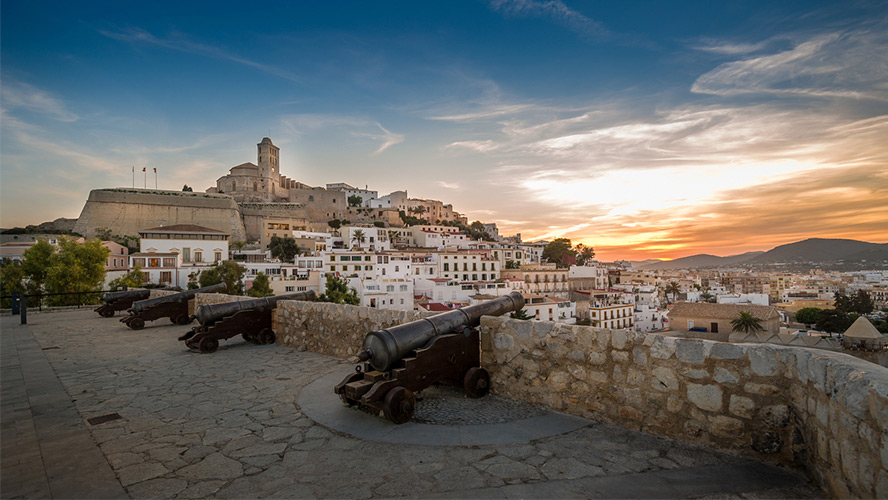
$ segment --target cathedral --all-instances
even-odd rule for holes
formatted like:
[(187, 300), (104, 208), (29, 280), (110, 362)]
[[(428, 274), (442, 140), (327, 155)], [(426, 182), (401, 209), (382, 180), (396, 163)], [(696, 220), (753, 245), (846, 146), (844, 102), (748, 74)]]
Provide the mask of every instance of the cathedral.
[(206, 193), (217, 193), (230, 195), (239, 203), (290, 202), (290, 190), (302, 187), (309, 187), (301, 184), (280, 174), (280, 149), (272, 143), (270, 138), (264, 137), (258, 145), (257, 164), (249, 162), (232, 167), (228, 174), (217, 179), (216, 186), (207, 189)]

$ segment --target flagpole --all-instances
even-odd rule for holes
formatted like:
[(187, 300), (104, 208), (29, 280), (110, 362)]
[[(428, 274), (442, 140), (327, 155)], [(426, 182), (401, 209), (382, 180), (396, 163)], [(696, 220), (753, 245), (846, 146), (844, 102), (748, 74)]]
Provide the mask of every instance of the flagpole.
[(158, 189), (157, 182), (157, 167), (153, 168), (155, 175), (155, 187), (156, 191)]
[(143, 167), (143, 188), (147, 189), (147, 172), (146, 174), (147, 167)]
[(132, 166), (132, 186), (134, 189), (135, 185), (135, 173), (134, 166)]

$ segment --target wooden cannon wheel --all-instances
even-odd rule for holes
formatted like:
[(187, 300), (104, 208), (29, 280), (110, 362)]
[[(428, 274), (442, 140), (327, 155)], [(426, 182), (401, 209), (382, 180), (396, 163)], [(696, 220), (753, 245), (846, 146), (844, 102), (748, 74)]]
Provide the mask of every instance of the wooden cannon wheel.
[(265, 328), (259, 332), (258, 337), (257, 337), (260, 344), (274, 344), (276, 340), (276, 336), (273, 330), (269, 329), (270, 328)]
[(180, 314), (173, 319), (174, 323), (178, 325), (183, 326), (187, 325), (191, 322), (191, 318), (186, 314)]
[(389, 391), (386, 395), (383, 407), (384, 415), (391, 421), (396, 424), (403, 424), (410, 420), (415, 410), (415, 397), (411, 391), (403, 387), (395, 387)]
[(219, 343), (216, 338), (207, 336), (200, 339), (198, 347), (202, 353), (211, 353), (216, 351), (218, 347)]
[(131, 329), (136, 330), (140, 330), (144, 328), (145, 324), (145, 323), (144, 319), (136, 317), (129, 321), (127, 324)]
[(115, 315), (115, 311), (108, 309), (103, 309), (100, 313), (101, 316), (107, 318), (113, 317)]
[(473, 398), (479, 398), (484, 396), (489, 392), (490, 386), (490, 378), (489, 373), (486, 369), (478, 367), (472, 367), (466, 373), (463, 383), (463, 387), (467, 395)]

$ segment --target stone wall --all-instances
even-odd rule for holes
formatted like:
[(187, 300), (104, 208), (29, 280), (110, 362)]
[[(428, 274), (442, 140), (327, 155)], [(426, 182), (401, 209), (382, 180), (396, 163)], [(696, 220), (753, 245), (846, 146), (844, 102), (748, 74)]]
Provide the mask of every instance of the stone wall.
[(888, 497), (888, 369), (846, 355), (821, 350), (760, 344), (733, 344), (532, 321), (522, 321), (486, 316), (482, 320), (482, 363), (491, 371), (493, 392), (558, 410), (748, 455), (771, 462), (803, 468), (835, 497)]
[(219, 293), (198, 293), (193, 300), (189, 301), (189, 314), (193, 315), (198, 307), (205, 305), (253, 299), (255, 297), (230, 295)]
[(314, 352), (343, 357), (356, 356), (360, 350), (367, 332), (378, 330), (412, 321), (436, 314), (427, 312), (384, 310), (366, 307), (343, 305), (320, 302), (283, 301), (278, 303), (276, 332), (279, 343), (305, 348)]
[(162, 225), (193, 224), (227, 232), (232, 240), (245, 240), (245, 232), (238, 208), (233, 198), (222, 194), (214, 194), (130, 188), (93, 189), (73, 229), (86, 237), (95, 237), (97, 228), (109, 228), (113, 234), (135, 236), (141, 230)]

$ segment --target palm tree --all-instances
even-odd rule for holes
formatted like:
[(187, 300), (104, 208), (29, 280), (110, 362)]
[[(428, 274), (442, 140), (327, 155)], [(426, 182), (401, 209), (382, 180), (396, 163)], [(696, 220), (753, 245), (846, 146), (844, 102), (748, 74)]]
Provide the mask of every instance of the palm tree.
[(731, 320), (732, 330), (736, 332), (753, 333), (757, 331), (763, 331), (764, 328), (761, 324), (761, 319), (754, 316), (748, 311), (741, 311), (739, 315), (736, 319)]
[(574, 248), (577, 252), (578, 261), (577, 264), (580, 265), (584, 265), (593, 260), (595, 255), (594, 247), (590, 247), (580, 243)]
[(364, 231), (360, 229), (356, 229), (352, 234), (352, 236), (351, 240), (356, 242), (357, 249), (361, 249), (361, 244), (363, 241), (365, 237), (365, 235)]
[(675, 295), (680, 293), (680, 288), (678, 283), (673, 281), (666, 285), (665, 290), (664, 290), (667, 295), (672, 294), (672, 302), (676, 301), (675, 300)]
[(533, 318), (533, 316), (528, 315), (527, 310), (523, 308), (519, 310), (511, 313), (510, 317), (514, 319), (525, 320), (529, 320)]

